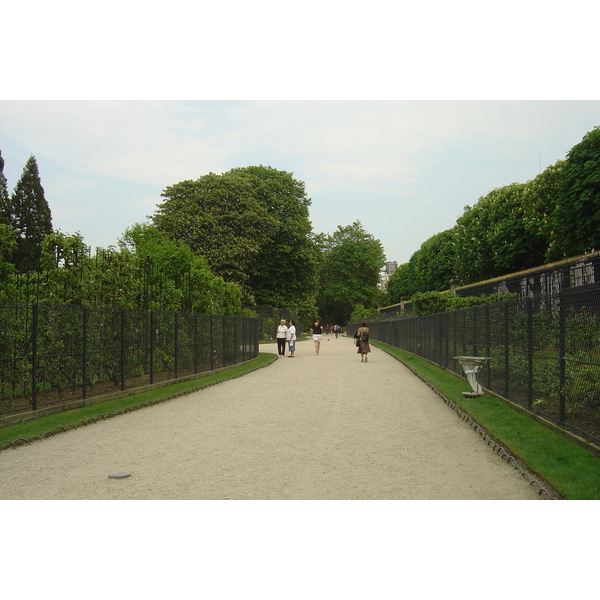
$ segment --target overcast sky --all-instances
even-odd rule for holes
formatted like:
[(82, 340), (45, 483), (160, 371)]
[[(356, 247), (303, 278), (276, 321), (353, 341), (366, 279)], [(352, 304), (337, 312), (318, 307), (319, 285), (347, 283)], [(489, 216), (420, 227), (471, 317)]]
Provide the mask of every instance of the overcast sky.
[(166, 186), (214, 172), (261, 164), (290, 172), (305, 183), (314, 231), (330, 233), (357, 220), (383, 245), (387, 259), (404, 263), (431, 236), (452, 227), (465, 208), (496, 187), (529, 180), (561, 158), (600, 122), (596, 32), (587, 1), (573, 0), (567, 13), (555, 3), (507, 0), (500, 10), (471, 1), (415, 3), (373, 1), (367, 10), (360, 4), (308, 0), (299, 7), (269, 0), (193, 5), (182, 0), (172, 0), (167, 7), (128, 0), (106, 0), (101, 9), (66, 0), (50, 4), (36, 0), (4, 7), (3, 47), (10, 52), (3, 62), (0, 95), (0, 146), (11, 193), (30, 154), (36, 157), (55, 228), (67, 233), (79, 232), (92, 248), (114, 245), (127, 228), (153, 214)]
[(177, 182), (240, 167), (263, 164), (292, 173), (306, 184), (306, 191), (312, 201), (310, 216), (315, 232), (332, 232), (359, 219), (367, 231), (382, 242), (387, 259), (403, 263), (432, 235), (452, 227), (465, 208), (496, 187), (531, 180), (543, 169), (559, 160), (595, 126), (600, 125), (600, 101), (102, 101), (13, 101), (0, 102), (0, 149), (5, 162), (5, 176), (12, 191), (30, 154), (35, 155), (55, 228), (67, 233), (79, 232), (91, 247), (115, 245), (126, 228), (152, 214), (164, 188)]

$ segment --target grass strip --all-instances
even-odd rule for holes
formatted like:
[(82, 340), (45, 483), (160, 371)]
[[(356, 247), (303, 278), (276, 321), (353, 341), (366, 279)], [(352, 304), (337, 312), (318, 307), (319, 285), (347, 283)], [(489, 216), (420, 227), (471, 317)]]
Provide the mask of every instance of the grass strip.
[(53, 414), (28, 421), (0, 428), (0, 450), (2, 442), (39, 437), (45, 433), (61, 427), (66, 428), (82, 421), (117, 412), (147, 402), (154, 402), (178, 394), (212, 385), (216, 383), (237, 377), (267, 365), (277, 359), (276, 355), (268, 353), (261, 353), (257, 358), (241, 365), (237, 365), (216, 373), (203, 376), (197, 379), (185, 381), (148, 391), (76, 409)]
[(461, 395), (464, 390), (464, 379), (441, 368), (415, 355), (380, 342), (372, 342), (375, 346), (384, 350), (404, 363), (422, 376), (495, 438), (512, 454), (522, 460), (532, 472), (537, 474), (548, 482), (566, 499), (579, 500), (600, 500), (600, 458), (591, 452), (526, 415), (515, 410), (499, 398), (488, 393), (476, 398), (465, 398)]

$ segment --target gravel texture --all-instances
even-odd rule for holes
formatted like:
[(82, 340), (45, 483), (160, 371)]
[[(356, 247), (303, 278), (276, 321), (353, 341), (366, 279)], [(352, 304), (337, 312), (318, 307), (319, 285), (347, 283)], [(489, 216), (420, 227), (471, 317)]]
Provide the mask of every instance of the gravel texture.
[[(199, 500), (337, 499), (396, 500), (540, 499), (537, 493), (519, 473), (499, 457), (444, 402), (397, 360), (373, 346), (368, 362), (362, 364), (351, 339), (324, 335), (319, 356), (310, 340), (298, 342), (295, 357), (278, 358), (272, 365), (189, 395), (27, 445), (0, 451), (0, 499)], [(263, 345), (260, 351), (276, 353), (276, 345)]]

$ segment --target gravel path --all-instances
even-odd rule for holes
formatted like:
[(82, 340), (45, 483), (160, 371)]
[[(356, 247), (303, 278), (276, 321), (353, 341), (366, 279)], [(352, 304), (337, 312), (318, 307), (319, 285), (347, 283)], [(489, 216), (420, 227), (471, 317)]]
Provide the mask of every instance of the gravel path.
[[(324, 336), (320, 355), (316, 355), (311, 341), (297, 342), (296, 358), (280, 358), (270, 366), (184, 397), (0, 453), (0, 499), (167, 499), (255, 499), (374, 499), (497, 499), (538, 499), (537, 493), (513, 468), (505, 463), (419, 379), (392, 357), (374, 347), (368, 363), (362, 364), (351, 339)], [(260, 351), (276, 353), (275, 345), (264, 345)], [(122, 478), (108, 477), (117, 474), (131, 474)]]

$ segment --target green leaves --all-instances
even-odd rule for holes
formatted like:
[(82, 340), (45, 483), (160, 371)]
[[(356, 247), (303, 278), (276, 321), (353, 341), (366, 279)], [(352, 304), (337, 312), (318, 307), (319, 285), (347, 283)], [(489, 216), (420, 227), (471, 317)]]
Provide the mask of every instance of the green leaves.
[(586, 134), (581, 142), (571, 149), (563, 166), (556, 205), (551, 217), (554, 233), (553, 242), (548, 251), (548, 259), (557, 260), (567, 256), (575, 256), (593, 249), (600, 249), (600, 127), (596, 128)]
[(238, 283), (244, 290), (247, 301), (253, 296), (248, 282), (255, 269), (255, 261), (262, 247), (270, 238), (275, 227), (275, 221), (260, 202), (255, 198), (251, 184), (242, 176), (232, 173), (220, 175), (211, 173), (193, 181), (185, 181), (166, 188), (162, 195), (166, 199), (159, 207), (153, 219), (158, 230), (172, 240), (186, 243), (196, 256), (204, 257), (215, 274), (227, 281)]
[(41, 242), (45, 235), (52, 232), (52, 222), (50, 209), (45, 197), (39, 174), (37, 163), (34, 156), (30, 156), (25, 166), (22, 174), (16, 186), (8, 207), (4, 209), (5, 219), (17, 231), (17, 245), (14, 251), (12, 261), (20, 272), (37, 271), (40, 266)]
[(332, 236), (326, 236), (319, 278), (320, 290), (317, 298), (318, 306), (324, 321), (333, 323), (346, 324), (357, 306), (361, 305), (367, 310), (376, 307), (379, 296), (379, 275), (385, 261), (384, 251), (380, 242), (364, 230), (359, 220), (348, 226), (339, 226)]
[(194, 254), (205, 259), (214, 273), (225, 281), (239, 284), (243, 289), (243, 303), (293, 307), (308, 303), (314, 298), (316, 253), (312, 240), (308, 209), (311, 200), (306, 197), (303, 183), (293, 178), (292, 174), (261, 165), (243, 168), (235, 168), (221, 175), (211, 173), (193, 181), (184, 181), (167, 188), (162, 195), (165, 199), (152, 219), (158, 230), (172, 240), (187, 243)]

